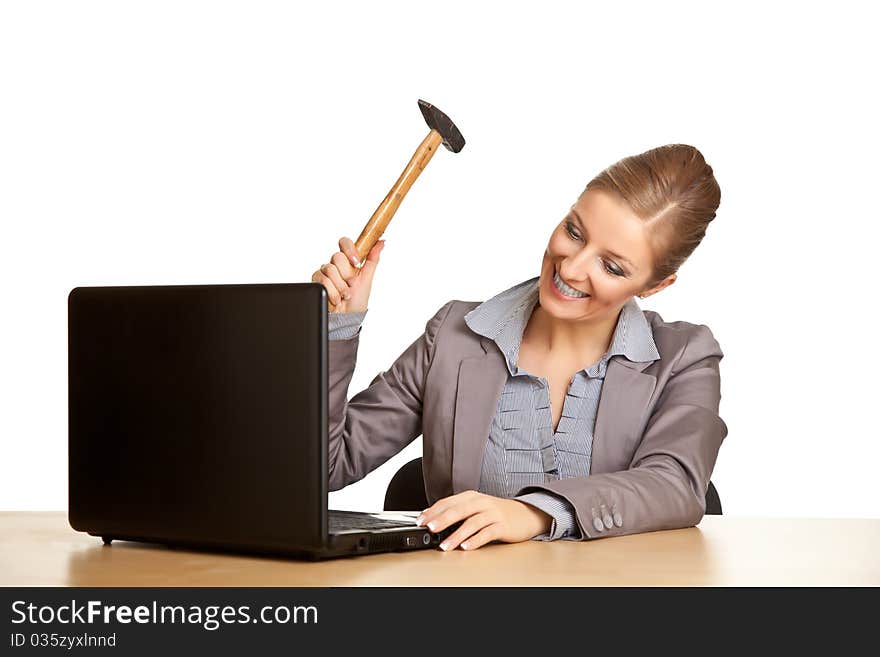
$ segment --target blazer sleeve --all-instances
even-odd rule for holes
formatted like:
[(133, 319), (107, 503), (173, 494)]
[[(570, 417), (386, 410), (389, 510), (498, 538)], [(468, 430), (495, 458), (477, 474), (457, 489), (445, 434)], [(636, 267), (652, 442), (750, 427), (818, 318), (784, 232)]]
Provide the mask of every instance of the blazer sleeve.
[(698, 523), (704, 515), (707, 486), (721, 445), (728, 432), (726, 424), (718, 415), (720, 400), (720, 380), (719, 363), (724, 354), (707, 326), (700, 324), (689, 340), (662, 392), (627, 470), (559, 480), (523, 488), (519, 493), (545, 490), (563, 497), (574, 506), (583, 540), (651, 531), (689, 527)]
[(351, 338), (328, 341), (328, 441), (329, 491), (335, 491), (359, 480), (400, 451), (422, 433), (422, 407), (425, 379), (432, 362), (437, 334), (455, 301), (449, 301), (439, 309), (426, 324), (424, 333), (409, 346), (394, 362), (389, 369), (376, 375), (368, 387), (347, 400), (348, 387), (355, 369), (360, 330)]

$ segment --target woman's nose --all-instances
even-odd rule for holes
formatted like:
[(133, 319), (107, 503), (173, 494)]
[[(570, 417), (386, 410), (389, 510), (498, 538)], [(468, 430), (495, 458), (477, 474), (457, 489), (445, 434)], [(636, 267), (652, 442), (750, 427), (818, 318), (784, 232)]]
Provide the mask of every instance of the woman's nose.
[(589, 282), (589, 262), (587, 258), (574, 256), (567, 259), (560, 266), (559, 272), (562, 278), (572, 284), (576, 284), (581, 285)]

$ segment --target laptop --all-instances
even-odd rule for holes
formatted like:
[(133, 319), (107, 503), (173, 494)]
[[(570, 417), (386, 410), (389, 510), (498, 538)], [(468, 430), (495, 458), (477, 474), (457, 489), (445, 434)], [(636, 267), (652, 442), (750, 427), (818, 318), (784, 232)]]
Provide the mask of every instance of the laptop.
[(68, 305), (69, 447), (69, 524), (75, 529), (101, 538), (108, 544), (113, 540), (149, 541), (177, 546), (279, 554), (314, 559), (436, 547), (458, 524), (437, 534), (416, 525), (414, 511), (357, 512), (328, 510), (328, 354), (326, 289), (319, 283), (78, 287), (69, 292)]

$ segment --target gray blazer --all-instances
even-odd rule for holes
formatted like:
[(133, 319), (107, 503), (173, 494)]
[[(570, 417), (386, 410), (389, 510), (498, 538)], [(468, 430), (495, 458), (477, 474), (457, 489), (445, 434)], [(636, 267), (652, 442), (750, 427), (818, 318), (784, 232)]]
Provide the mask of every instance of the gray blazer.
[[(573, 505), (582, 537), (588, 539), (697, 525), (705, 511), (705, 493), (727, 426), (719, 416), (721, 348), (708, 327), (680, 321), (666, 322), (654, 311), (644, 310), (661, 357), (652, 363), (634, 363), (615, 355), (608, 362), (595, 425), (590, 476), (562, 479), (523, 488), (518, 494), (542, 490), (561, 496)], [(347, 400), (347, 390), (355, 368), (359, 337), (328, 342), (329, 374), (329, 490), (337, 490), (360, 479), (393, 456), (418, 436), (423, 435), (423, 467), (427, 499), (432, 504), (442, 498), (478, 487), (482, 457), (497, 404), (509, 373), (502, 352), (493, 341), (472, 331), (462, 318), (482, 302), (449, 301), (427, 322), (424, 333), (409, 346), (386, 371), (378, 373), (368, 387)], [(597, 530), (607, 513), (619, 514), (621, 525)]]

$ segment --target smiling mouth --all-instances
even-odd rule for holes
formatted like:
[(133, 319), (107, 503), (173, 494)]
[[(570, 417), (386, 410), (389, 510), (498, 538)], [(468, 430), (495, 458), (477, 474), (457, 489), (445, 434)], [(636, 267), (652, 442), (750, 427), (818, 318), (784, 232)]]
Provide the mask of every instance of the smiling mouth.
[(587, 298), (591, 295), (585, 293), (570, 286), (562, 280), (558, 272), (554, 272), (553, 283), (557, 290), (565, 296), (571, 298)]

